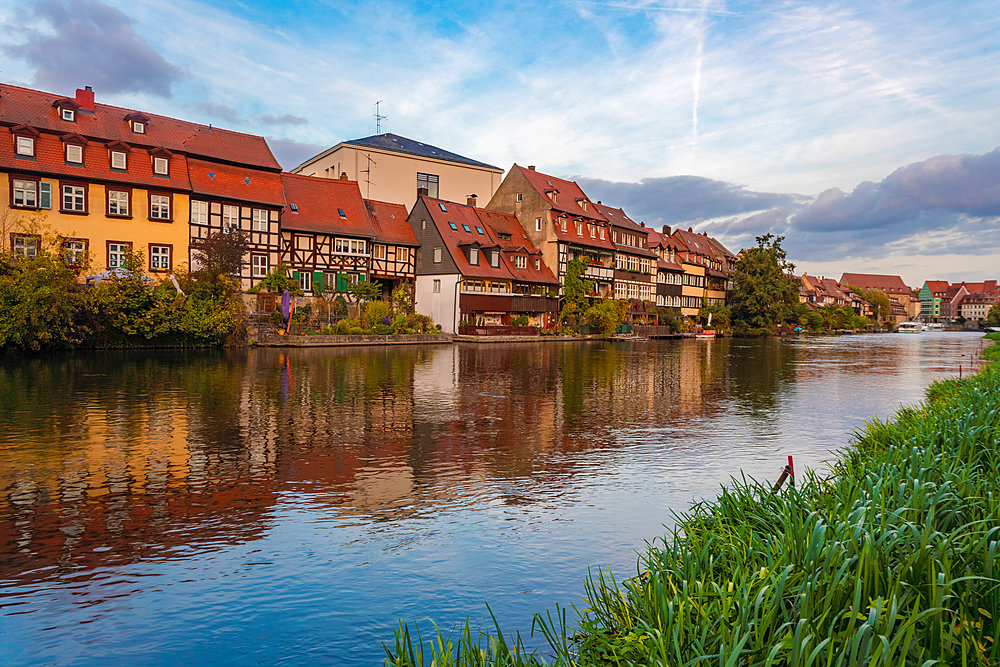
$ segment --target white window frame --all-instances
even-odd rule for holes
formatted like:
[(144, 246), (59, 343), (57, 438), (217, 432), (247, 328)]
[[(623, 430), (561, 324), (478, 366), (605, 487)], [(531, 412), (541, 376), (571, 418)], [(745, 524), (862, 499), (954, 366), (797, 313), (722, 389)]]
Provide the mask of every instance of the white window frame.
[(129, 191), (108, 190), (108, 215), (123, 216), (128, 216), (130, 210)]
[(60, 110), (61, 119), (64, 121), (75, 122), (75, 112), (73, 109), (66, 107), (62, 107)]
[(130, 246), (128, 244), (118, 243), (110, 243), (108, 246), (108, 268), (116, 268), (122, 266), (125, 254), (130, 250)]
[(171, 261), (171, 246), (163, 245), (150, 244), (149, 248), (150, 252), (150, 266), (151, 270), (157, 270), (166, 271), (170, 269)]
[(396, 261), (408, 261), (410, 249), (408, 247), (398, 246), (396, 248)]
[(134, 133), (139, 134), (145, 134), (145, 123), (140, 121), (132, 121), (132, 129)]
[(209, 206), (208, 202), (196, 200), (191, 200), (191, 205), (190, 220), (191, 224), (205, 225), (209, 225)]
[(258, 209), (252, 209), (251, 228), (253, 231), (264, 232), (268, 232), (270, 220), (269, 213), (266, 209)]
[(154, 156), (153, 161), (153, 171), (155, 175), (169, 176), (169, 160), (164, 157)]
[(73, 185), (63, 185), (62, 190), (62, 210), (76, 212), (86, 212), (86, 190), (83, 186)]
[(440, 293), (441, 291), (441, 280), (439, 279), (433, 279), (432, 288), (433, 293)]
[(518, 255), (519, 256), (515, 256), (515, 267), (521, 269), (527, 269), (527, 257)]
[(111, 168), (123, 170), (127, 170), (127, 155), (125, 152), (112, 150), (110, 153), (110, 158)]
[(238, 206), (234, 205), (223, 205), (222, 210), (222, 230), (224, 233), (228, 233), (234, 229), (239, 229), (240, 223), (240, 211)]
[(169, 195), (150, 194), (150, 203), (149, 216), (151, 220), (170, 220), (170, 199)]
[(499, 268), (500, 262), (500, 251), (496, 250), (493, 250), (490, 259), (490, 263), (491, 267), (495, 268)]
[(535, 219), (535, 231), (539, 232), (542, 231), (542, 219), (543, 218), (539, 217)]
[(479, 266), (479, 252), (478, 248), (469, 248), (469, 264), (473, 266)]
[(299, 270), (299, 286), (302, 291), (307, 292), (312, 292), (312, 273), (304, 270)]
[(81, 264), (87, 250), (87, 245), (86, 241), (77, 239), (71, 239), (63, 242), (63, 246), (64, 260), (68, 266), (75, 266)]
[(386, 259), (386, 246), (383, 244), (374, 244), (373, 246), (372, 253), (373, 259), (377, 259), (382, 260)]
[(35, 157), (35, 141), (33, 137), (17, 136), (16, 139), (16, 154), (18, 155), (31, 157)]
[(39, 247), (39, 238), (36, 236), (20, 234), (15, 234), (12, 239), (12, 251), (14, 255), (34, 259), (37, 255)]
[(442, 259), (442, 251), (441, 247), (434, 247), (433, 252), (433, 263), (441, 263)]
[(83, 165), (84, 160), (84, 154), (83, 145), (68, 143), (65, 146), (65, 160), (70, 163)]
[(33, 180), (19, 179), (13, 179), (13, 202), (14, 206), (29, 208), (38, 208), (39, 196), (38, 187), (39, 183)]
[(268, 270), (268, 257), (266, 254), (258, 253), (253, 253), (251, 256), (251, 276), (255, 278), (266, 277)]

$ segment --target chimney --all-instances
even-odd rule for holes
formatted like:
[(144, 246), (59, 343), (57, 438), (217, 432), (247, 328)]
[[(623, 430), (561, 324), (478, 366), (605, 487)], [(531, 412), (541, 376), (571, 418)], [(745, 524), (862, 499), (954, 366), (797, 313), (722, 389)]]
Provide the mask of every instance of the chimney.
[(91, 86), (86, 86), (82, 89), (76, 89), (76, 101), (80, 106), (81, 110), (93, 112), (95, 109), (95, 96)]
[(418, 197), (421, 196), (427, 196), (428, 194), (428, 189), (425, 187), (418, 187), (417, 189), (417, 193)]
[(349, 180), (348, 177), (347, 173), (342, 171), (340, 175), (340, 180)]
[(526, 168), (531, 171), (535, 171), (535, 165), (530, 165)]
[(640, 221), (640, 226), (644, 228), (645, 226), (645, 225), (644, 221)]
[(691, 227), (689, 227), (688, 230), (689, 233), (693, 233), (693, 228)]
[(668, 236), (671, 234), (671, 227), (667, 225), (663, 225), (662, 230), (663, 235)]
[(467, 197), (467, 205), (473, 208), (477, 206), (477, 194), (468, 194)]

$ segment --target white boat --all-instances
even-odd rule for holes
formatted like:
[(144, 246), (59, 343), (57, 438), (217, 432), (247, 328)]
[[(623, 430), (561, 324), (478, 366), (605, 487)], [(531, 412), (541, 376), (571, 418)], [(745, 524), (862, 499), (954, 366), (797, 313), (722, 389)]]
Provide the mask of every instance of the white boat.
[(696, 333), (695, 337), (699, 339), (714, 339), (716, 336), (716, 330), (704, 330)]
[(941, 323), (931, 323), (925, 326), (925, 330), (930, 331), (943, 331), (945, 326)]
[(918, 322), (904, 322), (899, 324), (897, 328), (897, 332), (902, 333), (921, 333), (923, 330), (923, 325)]

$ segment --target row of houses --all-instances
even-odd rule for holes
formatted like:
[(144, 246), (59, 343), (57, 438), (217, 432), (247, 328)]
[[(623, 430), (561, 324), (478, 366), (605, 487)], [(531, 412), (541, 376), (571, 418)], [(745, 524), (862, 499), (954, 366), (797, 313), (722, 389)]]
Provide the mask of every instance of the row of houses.
[(693, 317), (703, 305), (725, 304), (736, 257), (717, 240), (690, 230), (652, 229), (632, 220), (622, 209), (589, 198), (577, 183), (514, 164), (508, 171), (390, 133), (341, 143), (284, 173), (262, 137), (99, 103), (88, 86), (70, 97), (4, 84), (0, 88), (0, 164), (8, 194), (0, 243), (19, 254), (34, 255), (47, 243), (57, 244), (68, 264), (96, 271), (120, 267), (129, 251), (141, 253), (154, 277), (196, 268), (196, 251), (210, 235), (244, 231), (250, 245), (239, 283), (247, 291), (282, 263), (307, 295), (346, 290), (356, 281), (379, 281), (387, 293), (402, 281), (414, 283), (417, 309), (453, 331), (463, 322), (507, 324), (518, 315), (541, 327), (555, 325), (559, 298), (571, 260), (584, 260), (592, 298), (629, 299), (634, 322), (655, 322), (658, 311)]
[(991, 308), (1000, 305), (1000, 290), (997, 280), (988, 280), (980, 282), (968, 282), (950, 283), (946, 281), (931, 280), (925, 282), (918, 293), (921, 319), (926, 322), (943, 322), (962, 321), (980, 325), (986, 318)]

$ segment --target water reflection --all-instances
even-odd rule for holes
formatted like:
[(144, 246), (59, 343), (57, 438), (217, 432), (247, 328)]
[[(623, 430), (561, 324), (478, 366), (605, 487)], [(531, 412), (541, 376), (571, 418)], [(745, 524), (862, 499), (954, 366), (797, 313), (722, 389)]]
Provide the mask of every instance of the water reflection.
[[(940, 335), (933, 337), (862, 336), (845, 339), (542, 344), (275, 351), (116, 353), (0, 360), (0, 591), (0, 630), (19, 639), (0, 651), (0, 660), (93, 663), (143, 647), (175, 660), (241, 662), (247, 640), (269, 624), (293, 625), (322, 644), (324, 660), (360, 664), (373, 662), (397, 617), (417, 610), (445, 620), (479, 612), (486, 597), (517, 626), (526, 606), (574, 601), (579, 579), (591, 564), (629, 565), (629, 553), (694, 496), (709, 495), (731, 474), (768, 475), (787, 451), (817, 465), (863, 418), (918, 399), (926, 382), (949, 372), (980, 343), (974, 336)], [(300, 638), (280, 638), (253, 659), (307, 662)], [(145, 626), (138, 621), (150, 604), (187, 610), (171, 623), (159, 618)], [(192, 622), (225, 636), (210, 649), (186, 636)], [(118, 630), (90, 640), (92, 649), (80, 650), (80, 622)], [(335, 624), (314, 625), (349, 597), (352, 609)], [(463, 591), (451, 577), (479, 583)], [(233, 594), (253, 605), (233, 608)]]

